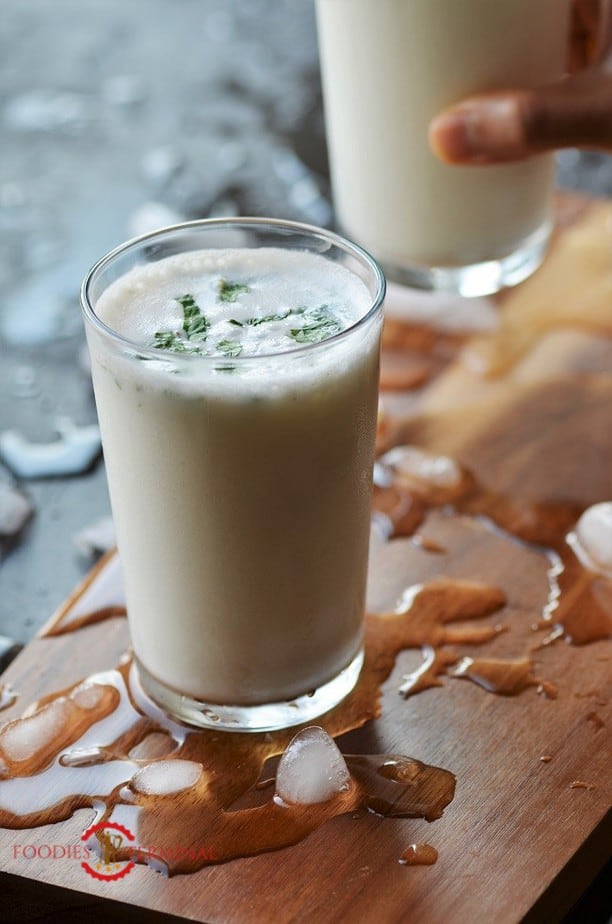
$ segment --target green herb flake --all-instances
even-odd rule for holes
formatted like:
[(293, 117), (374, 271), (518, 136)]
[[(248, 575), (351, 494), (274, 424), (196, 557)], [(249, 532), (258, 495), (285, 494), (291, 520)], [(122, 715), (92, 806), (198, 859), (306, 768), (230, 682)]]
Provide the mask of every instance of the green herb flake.
[(290, 336), (298, 343), (303, 344), (320, 342), (333, 336), (341, 331), (341, 325), (329, 312), (328, 305), (324, 305), (312, 311), (306, 311), (306, 318), (307, 322), (303, 327), (291, 329)]
[(235, 358), (241, 354), (243, 348), (242, 345), (233, 341), (226, 339), (218, 342), (216, 347), (218, 351), (229, 357)]
[(247, 285), (234, 282), (230, 282), (220, 278), (218, 285), (218, 297), (220, 301), (227, 303), (232, 303), (236, 302), (239, 295), (248, 293), (251, 288)]
[(170, 331), (159, 331), (154, 334), (154, 340), (153, 347), (157, 349), (178, 352), (188, 352), (185, 343), (178, 332)]
[(183, 329), (187, 337), (191, 341), (200, 342), (206, 340), (210, 324), (207, 318), (203, 316), (200, 309), (192, 295), (187, 294), (176, 299), (183, 308), (184, 319), (183, 324)]
[(265, 323), (280, 321), (285, 319), (294, 313), (292, 309), (288, 309), (285, 313), (281, 314), (269, 315), (267, 316), (250, 318), (245, 321), (245, 324), (252, 326), (258, 326)]
[(196, 345), (204, 342), (207, 338), (210, 323), (206, 317), (202, 315), (201, 310), (192, 295), (186, 294), (176, 299), (183, 308), (183, 328), (184, 336), (178, 331), (159, 331), (154, 334), (153, 348), (162, 350), (185, 353), (202, 353), (202, 349)]

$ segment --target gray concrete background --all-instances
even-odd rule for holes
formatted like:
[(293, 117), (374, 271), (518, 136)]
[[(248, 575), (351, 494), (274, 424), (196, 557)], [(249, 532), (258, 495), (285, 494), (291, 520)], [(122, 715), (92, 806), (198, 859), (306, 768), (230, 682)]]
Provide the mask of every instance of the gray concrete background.
[[(83, 336), (78, 303), (79, 284), (88, 267), (108, 249), (162, 219), (244, 214), (285, 216), (326, 225), (331, 221), (313, 13), (311, 0), (16, 0), (3, 0), (0, 16), (0, 432), (12, 427), (36, 442), (54, 439), (54, 418), (67, 415), (80, 425), (96, 421), (89, 377), (82, 367)], [(72, 540), (74, 534), (109, 511), (103, 465), (100, 458), (86, 474), (21, 482), (36, 511), (19, 536), (0, 541), (0, 633), (26, 642), (83, 575), (91, 562), (79, 557)], [(602, 194), (612, 194), (612, 167), (605, 155), (567, 151), (559, 156), (560, 184)], [(0, 481), (15, 483), (11, 473), (0, 464)]]

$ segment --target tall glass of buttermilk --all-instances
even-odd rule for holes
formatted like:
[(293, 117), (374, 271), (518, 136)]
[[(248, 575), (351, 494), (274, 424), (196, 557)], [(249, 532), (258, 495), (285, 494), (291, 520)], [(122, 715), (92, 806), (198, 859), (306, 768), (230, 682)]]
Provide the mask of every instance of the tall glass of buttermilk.
[(361, 248), (332, 233), (309, 226), (273, 220), (233, 219), (193, 222), (161, 230), (122, 245), (98, 262), (83, 281), (82, 302), (111, 500), (124, 576), (130, 634), (142, 688), (167, 712), (191, 724), (242, 731), (275, 729), (309, 720), (331, 709), (353, 689), (363, 661), (363, 627), (384, 278), (376, 262)]
[(531, 88), (557, 80), (564, 74), (568, 42), (570, 0), (316, 0), (327, 135), (335, 208), (340, 228), (379, 258), (389, 279), (418, 287), (453, 291), (467, 296), (487, 294), (520, 281), (536, 269), (544, 255), (551, 230), (554, 157), (544, 153), (516, 163), (476, 166), (453, 166), (440, 162), (428, 145), (428, 126), (441, 110), (473, 94), (507, 88)]

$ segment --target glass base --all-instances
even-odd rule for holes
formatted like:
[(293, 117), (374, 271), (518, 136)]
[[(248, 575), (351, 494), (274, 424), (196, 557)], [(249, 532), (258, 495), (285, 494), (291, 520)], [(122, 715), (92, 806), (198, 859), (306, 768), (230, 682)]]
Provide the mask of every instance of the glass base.
[(145, 693), (168, 714), (182, 722), (198, 727), (231, 730), (237, 732), (266, 732), (302, 724), (323, 715), (345, 698), (355, 686), (363, 664), (364, 654), (362, 648), (349, 665), (330, 681), (309, 693), (289, 701), (252, 705), (222, 705), (203, 702), (167, 687), (149, 673), (138, 660), (134, 659), (141, 685)]
[(533, 273), (541, 264), (546, 252), (552, 229), (551, 223), (546, 223), (524, 241), (520, 248), (507, 256), (470, 265), (445, 267), (414, 264), (401, 265), (381, 259), (380, 262), (388, 279), (399, 284), (426, 290), (450, 292), (466, 297), (473, 297), (493, 294), (504, 288), (516, 285)]

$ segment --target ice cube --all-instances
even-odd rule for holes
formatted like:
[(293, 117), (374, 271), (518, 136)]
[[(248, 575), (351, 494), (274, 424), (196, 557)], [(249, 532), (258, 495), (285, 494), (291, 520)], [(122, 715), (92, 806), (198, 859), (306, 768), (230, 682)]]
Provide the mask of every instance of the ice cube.
[(132, 777), (131, 787), (138, 792), (147, 795), (171, 795), (194, 787), (201, 778), (203, 769), (201, 764), (187, 760), (174, 759), (157, 761), (142, 768)]
[(71, 712), (71, 705), (64, 697), (56, 700), (29, 716), (8, 723), (0, 732), (0, 746), (6, 758), (12, 761), (23, 761), (28, 759), (48, 745), (69, 720)]
[(441, 488), (453, 487), (459, 484), (461, 480), (461, 470), (455, 461), (448, 457), (435, 455), (413, 446), (397, 446), (383, 455), (379, 462), (390, 468), (400, 476), (405, 475)]
[(612, 577), (612, 502), (601, 502), (586, 509), (578, 521), (575, 533), (568, 536), (568, 540), (581, 561), (586, 567), (607, 577)]
[(56, 429), (61, 438), (51, 443), (32, 443), (21, 434), (12, 430), (7, 430), (0, 433), (0, 455), (15, 474), (22, 478), (35, 478), (76, 474), (86, 471), (100, 453), (101, 445), (99, 429), (96, 425), (79, 427), (67, 418), (61, 418), (56, 421)]
[(80, 708), (86, 710), (95, 709), (103, 699), (105, 687), (100, 684), (85, 682), (76, 687), (70, 695), (70, 699)]
[(340, 793), (348, 791), (350, 784), (350, 776), (344, 757), (333, 740), (321, 727), (313, 726), (302, 730), (295, 735), (287, 747), (278, 765), (276, 780), (276, 793), (284, 803), (295, 804), (314, 804), (328, 801)]

